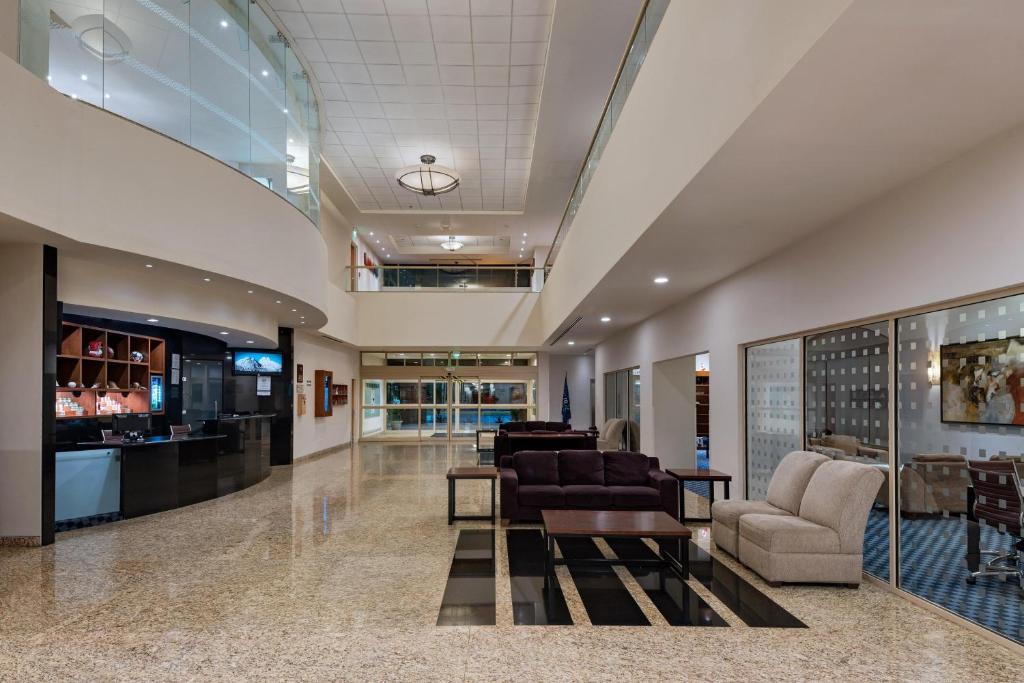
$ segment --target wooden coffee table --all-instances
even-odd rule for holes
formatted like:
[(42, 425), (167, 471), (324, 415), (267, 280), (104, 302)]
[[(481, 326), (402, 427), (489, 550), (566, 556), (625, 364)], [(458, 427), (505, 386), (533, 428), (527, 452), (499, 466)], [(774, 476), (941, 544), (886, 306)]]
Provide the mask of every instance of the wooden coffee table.
[(715, 502), (714, 491), (715, 482), (723, 482), (725, 499), (730, 498), (729, 491), (731, 475), (712, 469), (667, 469), (666, 473), (677, 479), (679, 484), (678, 506), (679, 510), (678, 515), (679, 521), (683, 523), (692, 522), (707, 523), (712, 521), (711, 517), (695, 517), (689, 518), (685, 517), (684, 494), (686, 481), (705, 481), (709, 483), (709, 508)]
[[(455, 520), (489, 520), (493, 525), (496, 519), (495, 512), (495, 487), (498, 476), (498, 468), (491, 466), (469, 466), (467, 467), (452, 467), (447, 471), (448, 489), (448, 525), (452, 525)], [(489, 479), (491, 483), (491, 511), (489, 516), (455, 515), (455, 482), (461, 479)]]
[[(685, 581), (689, 576), (688, 545), (692, 531), (663, 511), (607, 511), (585, 510), (541, 510), (547, 544), (546, 562), (548, 573), (554, 572), (554, 565), (599, 565), (603, 566), (620, 565), (669, 567)], [(659, 550), (660, 560), (628, 560), (597, 558), (575, 559), (555, 559), (554, 540), (564, 537), (650, 538), (656, 540), (676, 540), (679, 561)]]

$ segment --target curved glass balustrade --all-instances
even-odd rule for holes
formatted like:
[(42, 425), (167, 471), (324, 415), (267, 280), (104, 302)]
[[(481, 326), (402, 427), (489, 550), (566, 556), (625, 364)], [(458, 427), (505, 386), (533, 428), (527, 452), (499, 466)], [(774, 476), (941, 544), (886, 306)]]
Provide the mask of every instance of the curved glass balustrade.
[(318, 107), (306, 74), (289, 43), (259, 6), (249, 0), (90, 0), (75, 3), (58, 0), (21, 0), (21, 63), (67, 96), (101, 107), (193, 147), (237, 169), (283, 197), (319, 224), (318, 162), (320, 141)]
[(600, 161), (603, 151), (622, 112), (626, 100), (646, 57), (649, 48), (668, 6), (669, 0), (647, 0), (639, 19), (629, 47), (624, 57), (609, 97), (586, 158), (577, 178), (576, 184), (568, 202), (545, 265), (549, 268), (553, 263), (574, 219), (592, 177)]

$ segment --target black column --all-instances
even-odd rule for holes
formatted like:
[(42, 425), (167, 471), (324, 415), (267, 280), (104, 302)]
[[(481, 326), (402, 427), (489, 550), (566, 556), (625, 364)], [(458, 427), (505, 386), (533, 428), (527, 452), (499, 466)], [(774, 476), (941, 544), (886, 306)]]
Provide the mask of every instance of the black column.
[(270, 461), (271, 465), (288, 465), (293, 463), (294, 381), (294, 332), (292, 328), (280, 327), (278, 334), (278, 349), (282, 354), (283, 374), (272, 378), (272, 393), (274, 417), (271, 424), (271, 435), (270, 440), (271, 456)]
[(41, 475), (41, 545), (48, 545), (54, 543), (55, 535), (55, 429), (56, 369), (60, 322), (60, 312), (57, 300), (57, 249), (51, 246), (43, 246), (42, 311), (42, 370)]

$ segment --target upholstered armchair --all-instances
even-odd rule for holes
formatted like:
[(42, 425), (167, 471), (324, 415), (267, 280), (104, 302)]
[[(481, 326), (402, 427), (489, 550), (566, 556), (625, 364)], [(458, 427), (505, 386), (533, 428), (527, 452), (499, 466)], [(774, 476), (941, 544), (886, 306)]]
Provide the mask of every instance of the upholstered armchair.
[(612, 418), (605, 422), (598, 434), (596, 449), (602, 451), (615, 451), (620, 448), (623, 434), (626, 424), (626, 420), (619, 418)]

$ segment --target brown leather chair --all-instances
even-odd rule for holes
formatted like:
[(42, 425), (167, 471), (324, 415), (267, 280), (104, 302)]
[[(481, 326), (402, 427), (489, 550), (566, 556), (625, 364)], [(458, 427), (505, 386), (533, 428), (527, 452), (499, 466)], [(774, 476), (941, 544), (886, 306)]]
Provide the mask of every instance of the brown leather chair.
[(970, 573), (965, 582), (974, 585), (980, 576), (1017, 577), (1020, 592), (1024, 596), (1024, 541), (1021, 537), (1024, 524), (1024, 491), (1021, 480), (1021, 471), (1024, 465), (1008, 461), (970, 461), (968, 470), (974, 491), (972, 516), (978, 523), (987, 525), (1001, 534), (1007, 533), (1016, 538), (1013, 552), (1007, 553), (1003, 550), (979, 550), (981, 556), (992, 555), (993, 559), (984, 563), (978, 570)]
[(170, 425), (170, 432), (172, 437), (176, 437), (185, 436), (191, 433), (192, 429), (190, 424), (186, 424), (184, 425)]

